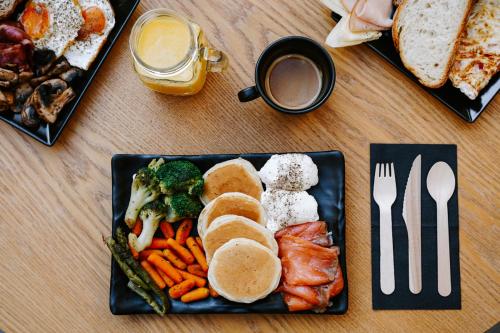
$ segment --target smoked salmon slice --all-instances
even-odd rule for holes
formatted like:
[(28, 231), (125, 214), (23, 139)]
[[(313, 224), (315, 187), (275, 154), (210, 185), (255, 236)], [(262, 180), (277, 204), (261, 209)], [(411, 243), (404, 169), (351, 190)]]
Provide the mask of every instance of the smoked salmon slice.
[(333, 245), (331, 234), (328, 232), (326, 223), (322, 221), (318, 221), (316, 222), (309, 222), (290, 226), (279, 231), (275, 233), (275, 237), (278, 241), (282, 236), (288, 235), (302, 238), (302, 239), (310, 241), (315, 244), (327, 247)]
[(281, 260), (283, 273), (281, 284), (277, 290), (281, 293), (289, 311), (299, 311), (312, 310), (316, 312), (324, 312), (331, 303), (330, 299), (340, 293), (344, 287), (343, 275), (339, 263), (338, 256), (340, 252), (338, 247), (331, 247), (332, 239), (328, 232), (326, 222), (310, 222), (291, 226), (274, 233), (279, 246), (279, 256)]
[(334, 281), (338, 263), (338, 248), (329, 248), (323, 247), (297, 237), (285, 235), (278, 242), (284, 278), (284, 281), (292, 285), (304, 285), (313, 286), (325, 284)]
[(315, 305), (309, 303), (302, 298), (301, 298), (287, 293), (283, 293), (283, 297), (285, 302), (287, 305), (289, 311), (291, 312), (300, 311), (304, 311), (314, 309)]

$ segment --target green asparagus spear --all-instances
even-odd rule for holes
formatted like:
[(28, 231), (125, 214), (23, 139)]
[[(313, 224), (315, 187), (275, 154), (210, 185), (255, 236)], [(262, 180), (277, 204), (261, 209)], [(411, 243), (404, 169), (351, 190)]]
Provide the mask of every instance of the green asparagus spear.
[(121, 227), (118, 227), (116, 230), (116, 237), (118, 244), (125, 248), (129, 247), (128, 246), (127, 236)]
[[(124, 230), (120, 226), (116, 230), (116, 237), (118, 242), (117, 246), (120, 250), (120, 255), (135, 273), (147, 284), (148, 288), (142, 288), (148, 290), (152, 290), (160, 299), (163, 304), (163, 312), (165, 313), (169, 308), (169, 302), (165, 294), (162, 290), (158, 288), (155, 282), (151, 279), (149, 275), (133, 257), (128, 247), (127, 240)], [(124, 246), (121, 244), (125, 244)]]
[[(157, 285), (150, 279), (149, 275), (140, 265), (133, 257), (129, 250), (128, 245), (126, 239), (125, 232), (119, 226), (116, 231), (116, 237), (119, 244), (118, 245), (120, 249), (120, 255), (131, 268), (142, 280), (152, 287), (146, 289), (148, 290)], [(121, 245), (125, 243), (125, 246)]]
[(114, 239), (111, 237), (103, 238), (103, 239), (110, 250), (114, 258), (119, 265), (122, 270), (133, 283), (139, 286), (144, 289), (149, 290), (151, 289), (147, 283), (140, 278), (123, 258), (120, 254), (120, 249), (117, 249), (117, 245)]
[(165, 306), (160, 306), (150, 294), (136, 285), (131, 281), (129, 281), (127, 285), (130, 289), (139, 295), (153, 308), (155, 312), (161, 316), (163, 316), (164, 315), (166, 310)]

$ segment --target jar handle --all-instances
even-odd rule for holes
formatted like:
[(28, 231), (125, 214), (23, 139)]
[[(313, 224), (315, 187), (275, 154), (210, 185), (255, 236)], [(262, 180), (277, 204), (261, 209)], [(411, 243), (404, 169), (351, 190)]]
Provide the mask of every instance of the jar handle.
[(207, 70), (210, 72), (223, 72), (228, 66), (228, 59), (225, 53), (209, 47), (205, 47), (205, 58), (207, 61)]

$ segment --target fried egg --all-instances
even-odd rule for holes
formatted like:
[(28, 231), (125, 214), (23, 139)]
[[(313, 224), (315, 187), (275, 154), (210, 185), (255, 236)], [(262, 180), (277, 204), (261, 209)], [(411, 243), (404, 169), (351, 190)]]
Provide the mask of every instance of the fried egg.
[(83, 23), (83, 19), (80, 7), (73, 0), (30, 0), (27, 4), (19, 19), (24, 28), (27, 33), (33, 40), (35, 47), (41, 49), (48, 49), (54, 51), (57, 57), (62, 56), (65, 50), (76, 38)]
[(79, 2), (82, 9), (82, 13), (84, 20), (83, 24), (74, 43), (68, 48), (64, 54), (70, 64), (80, 68), (86, 70), (90, 67), (115, 24), (115, 19), (114, 12), (108, 0), (80, 0)]

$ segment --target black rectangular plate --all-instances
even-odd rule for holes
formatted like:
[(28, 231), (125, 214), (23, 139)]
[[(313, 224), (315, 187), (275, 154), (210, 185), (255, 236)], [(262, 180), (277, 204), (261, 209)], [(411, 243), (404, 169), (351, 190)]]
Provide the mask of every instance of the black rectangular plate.
[[(340, 247), (340, 262), (345, 282), (345, 287), (341, 294), (332, 299), (333, 303), (325, 313), (330, 314), (342, 314), (347, 311), (348, 303), (347, 276), (345, 240), (344, 183), (344, 158), (341, 152), (336, 151), (305, 153), (310, 156), (317, 165), (319, 170), (319, 184), (307, 191), (314, 196), (318, 202), (320, 219), (326, 221), (334, 239), (334, 243)], [(132, 175), (140, 168), (147, 165), (151, 159), (161, 157), (168, 161), (180, 159), (188, 160), (194, 163), (204, 172), (217, 163), (231, 159), (241, 157), (249, 161), (259, 170), (272, 154), (213, 155), (189, 156), (131, 155), (124, 155), (120, 154), (113, 156), (111, 164), (112, 174), (113, 234), (119, 225), (124, 226), (123, 219), (129, 200)], [(249, 304), (244, 304), (232, 302), (219, 297), (186, 304), (172, 299), (170, 313), (289, 313), (279, 293), (274, 293), (262, 300)], [(138, 296), (126, 287), (128, 280), (115, 261), (112, 259), (110, 290), (110, 309), (113, 314), (138, 314), (153, 313), (152, 309)], [(197, 227), (193, 227), (195, 235)], [(312, 313), (310, 310), (303, 313)]]
[(76, 94), (75, 99), (65, 106), (59, 115), (58, 118), (54, 124), (49, 124), (44, 122), (37, 128), (30, 128), (23, 125), (21, 121), (21, 115), (12, 113), (0, 114), (0, 119), (8, 123), (19, 130), (40, 142), (48, 146), (52, 146), (60, 136), (64, 128), (77, 108), (86, 91), (92, 82), (97, 72), (103, 63), (140, 1), (141, 0), (109, 0), (114, 10), (116, 23), (114, 27), (111, 31), (105, 44), (89, 70), (85, 72), (83, 79), (73, 87)]
[[(474, 122), (494, 98), (500, 89), (500, 75), (498, 74), (493, 77), (485, 88), (481, 91), (479, 95), (475, 100), (471, 100), (453, 86), (448, 79), (445, 85), (437, 89), (431, 89), (421, 85), (416, 77), (410, 72), (404, 66), (397, 51), (394, 46), (390, 30), (383, 32), (381, 38), (377, 40), (365, 43), (369, 47), (407, 76), (418, 84), (425, 90), (432, 95), (465, 120), (470, 123)], [(332, 17), (337, 23), (342, 17), (332, 12)]]

